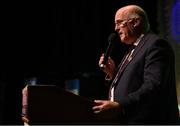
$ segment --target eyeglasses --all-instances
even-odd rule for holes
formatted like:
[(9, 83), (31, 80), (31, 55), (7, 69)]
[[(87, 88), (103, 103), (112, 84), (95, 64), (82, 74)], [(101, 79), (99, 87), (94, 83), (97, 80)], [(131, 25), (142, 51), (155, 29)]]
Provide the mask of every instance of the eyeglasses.
[(115, 25), (117, 27), (123, 27), (128, 23), (126, 22), (130, 22), (135, 18), (128, 18), (130, 19), (120, 20), (116, 20)]

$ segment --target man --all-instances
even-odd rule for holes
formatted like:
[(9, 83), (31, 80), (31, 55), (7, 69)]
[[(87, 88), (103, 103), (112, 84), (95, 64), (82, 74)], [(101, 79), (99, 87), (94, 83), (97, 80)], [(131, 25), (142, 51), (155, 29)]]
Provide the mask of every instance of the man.
[[(93, 108), (94, 113), (98, 115), (105, 112), (111, 116), (109, 117), (118, 117), (119, 122), (122, 124), (176, 124), (178, 119), (178, 109), (176, 91), (175, 76), (174, 59), (174, 55), (173, 51), (168, 42), (160, 38), (154, 34), (150, 32), (150, 27), (149, 22), (147, 16), (145, 12), (141, 7), (134, 5), (129, 5), (119, 9), (116, 13), (115, 18), (115, 30), (118, 34), (120, 38), (121, 42), (132, 46), (131, 50), (125, 55), (118, 67), (116, 67), (114, 62), (110, 57), (107, 62), (104, 66), (103, 70), (107, 75), (108, 79), (111, 80), (111, 83), (109, 100), (94, 100), (95, 104)], [(102, 55), (99, 62), (99, 66), (103, 63), (104, 55)]]

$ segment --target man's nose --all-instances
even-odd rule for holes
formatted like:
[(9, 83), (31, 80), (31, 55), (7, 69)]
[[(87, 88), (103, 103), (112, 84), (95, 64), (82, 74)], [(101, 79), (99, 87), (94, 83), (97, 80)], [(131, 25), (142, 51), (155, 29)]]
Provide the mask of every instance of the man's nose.
[(117, 31), (118, 27), (119, 26), (115, 25), (115, 31)]
[(119, 30), (119, 27), (115, 26), (115, 31), (118, 32), (119, 32), (120, 28)]

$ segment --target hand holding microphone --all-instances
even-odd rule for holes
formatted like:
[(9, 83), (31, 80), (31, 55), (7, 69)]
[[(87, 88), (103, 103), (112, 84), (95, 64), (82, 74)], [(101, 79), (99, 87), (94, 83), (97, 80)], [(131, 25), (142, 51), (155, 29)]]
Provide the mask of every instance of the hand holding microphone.
[(108, 60), (106, 64), (102, 64), (103, 61), (104, 63), (104, 54), (102, 54), (101, 58), (100, 56), (99, 65), (100, 67), (107, 75), (112, 76), (113, 76), (114, 71), (116, 67), (114, 61), (109, 57), (108, 56)]
[(116, 67), (114, 62), (110, 57), (110, 55), (113, 45), (114, 42), (117, 37), (118, 36), (114, 33), (110, 34), (110, 35), (108, 39), (108, 43), (109, 41), (108, 46), (105, 53), (101, 55), (103, 56), (100, 57), (99, 64), (100, 68), (109, 76), (110, 76), (110, 79), (113, 75)]
[(108, 38), (108, 46), (104, 55), (104, 59), (103, 60), (100, 64), (100, 68), (105, 68), (103, 67), (107, 64), (108, 58), (110, 55), (113, 45), (113, 43), (117, 37), (116, 33), (111, 33)]

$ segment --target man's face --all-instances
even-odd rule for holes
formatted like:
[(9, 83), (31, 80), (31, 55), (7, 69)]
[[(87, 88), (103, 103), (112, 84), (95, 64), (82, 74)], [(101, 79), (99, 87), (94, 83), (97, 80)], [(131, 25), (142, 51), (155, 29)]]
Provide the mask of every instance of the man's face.
[(119, 11), (116, 13), (115, 20), (115, 29), (118, 33), (121, 40), (121, 42), (128, 44), (132, 44), (135, 40), (136, 39), (134, 27), (133, 20), (135, 19), (127, 17), (124, 13), (126, 12), (122, 11)]

